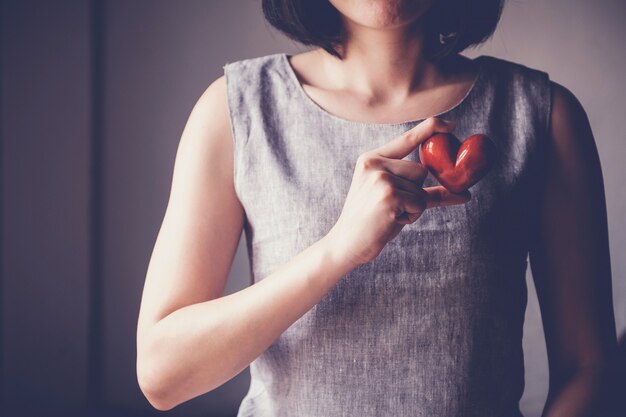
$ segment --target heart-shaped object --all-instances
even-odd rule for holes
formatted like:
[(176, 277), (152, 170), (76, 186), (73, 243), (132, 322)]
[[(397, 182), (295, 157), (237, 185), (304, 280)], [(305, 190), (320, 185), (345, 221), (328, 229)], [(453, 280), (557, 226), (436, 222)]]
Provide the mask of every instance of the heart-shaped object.
[(422, 163), (443, 186), (453, 193), (460, 193), (466, 190), (479, 181), (490, 169), (494, 162), (496, 154), (496, 147), (492, 140), (483, 134), (475, 134), (469, 137), (462, 143), (451, 133), (437, 133), (422, 143), (419, 148), (419, 157)]

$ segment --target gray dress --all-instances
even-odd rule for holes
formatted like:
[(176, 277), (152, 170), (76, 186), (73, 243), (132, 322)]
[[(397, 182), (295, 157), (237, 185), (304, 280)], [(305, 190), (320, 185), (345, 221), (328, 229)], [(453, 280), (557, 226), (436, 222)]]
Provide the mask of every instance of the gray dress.
[[(476, 417), (521, 417), (518, 404), (524, 388), (522, 336), (527, 294), (525, 275), (529, 242), (536, 213), (550, 107), (549, 74), (512, 62), (485, 55), (475, 58), (480, 65), (479, 73), (466, 97), (439, 116), (456, 121), (455, 134), (462, 140), (474, 133), (485, 133), (496, 142), (500, 156), (490, 174), (470, 189), (473, 197), (468, 204), (430, 209), (387, 244), (376, 259), (351, 271), (315, 306), (290, 327), (250, 366), (251, 386), (239, 408), (238, 417), (302, 416), (309, 417), (373, 416)], [(244, 227), (253, 283), (261, 280), (303, 250), (324, 236), (340, 216), (358, 155), (383, 144), (422, 121), (413, 120), (402, 123), (379, 124), (350, 121), (327, 112), (305, 93), (284, 52), (224, 64), (234, 145), (234, 187), (247, 215)], [(420, 160), (416, 149), (405, 159)], [(429, 174), (424, 186), (438, 184)]]

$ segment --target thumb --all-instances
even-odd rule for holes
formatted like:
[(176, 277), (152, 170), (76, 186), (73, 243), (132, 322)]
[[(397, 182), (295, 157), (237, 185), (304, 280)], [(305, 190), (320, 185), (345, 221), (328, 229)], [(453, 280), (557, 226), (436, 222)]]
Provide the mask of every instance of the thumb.
[(447, 133), (453, 130), (455, 126), (453, 122), (435, 117), (430, 117), (404, 133), (388, 142), (380, 147), (376, 148), (373, 152), (384, 157), (397, 159), (401, 159), (409, 154), (421, 143), (436, 133)]

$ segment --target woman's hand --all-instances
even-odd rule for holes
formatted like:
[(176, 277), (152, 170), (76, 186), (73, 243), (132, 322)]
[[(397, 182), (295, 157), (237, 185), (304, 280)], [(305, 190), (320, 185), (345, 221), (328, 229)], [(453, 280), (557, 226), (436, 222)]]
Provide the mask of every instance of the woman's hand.
[(411, 224), (419, 218), (426, 208), (447, 205), (465, 203), (471, 199), (468, 191), (458, 194), (452, 193), (441, 186), (421, 188), (428, 170), (418, 162), (402, 159), (413, 151), (419, 144), (438, 132), (450, 132), (455, 126), (451, 123), (438, 118), (429, 118), (381, 147), (365, 152), (358, 157), (351, 184), (339, 219), (328, 234), (336, 254), (352, 265), (356, 266), (370, 262), (377, 257), (387, 243), (395, 237), (406, 224)]

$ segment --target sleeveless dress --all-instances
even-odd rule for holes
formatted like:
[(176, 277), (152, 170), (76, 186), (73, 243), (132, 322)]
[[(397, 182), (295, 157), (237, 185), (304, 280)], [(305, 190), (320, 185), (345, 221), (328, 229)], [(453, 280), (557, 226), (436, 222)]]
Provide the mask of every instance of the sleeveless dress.
[[(285, 331), (275, 342), (250, 365), (251, 385), (239, 407), (238, 417), (302, 416), (309, 417), (372, 416), (483, 417), (522, 417), (518, 404), (524, 388), (522, 337), (527, 295), (525, 276), (531, 228), (536, 218), (550, 108), (550, 81), (547, 73), (485, 54), (474, 59), (480, 64), (478, 75), (463, 100), (439, 115), (456, 123), (455, 135), (462, 141), (473, 133), (486, 133), (497, 145), (500, 155), (490, 173), (470, 189), (473, 198), (467, 204), (428, 209), (414, 224), (405, 226), (397, 237), (390, 241), (376, 259), (347, 273), (323, 299)], [(351, 181), (358, 155), (380, 146), (424, 119), (388, 124), (363, 123), (344, 119), (327, 112), (305, 93), (285, 53), (278, 53), (224, 64), (234, 149), (234, 187), (246, 213), (244, 228), (253, 284), (259, 281), (326, 234), (339, 218)], [(439, 184), (429, 174), (423, 186)], [(419, 161), (417, 149), (404, 159)]]

